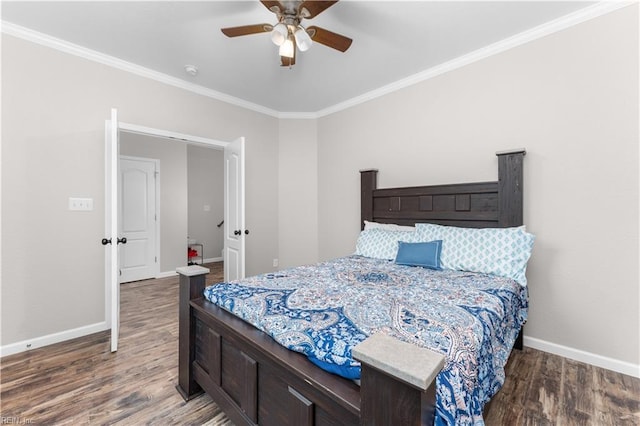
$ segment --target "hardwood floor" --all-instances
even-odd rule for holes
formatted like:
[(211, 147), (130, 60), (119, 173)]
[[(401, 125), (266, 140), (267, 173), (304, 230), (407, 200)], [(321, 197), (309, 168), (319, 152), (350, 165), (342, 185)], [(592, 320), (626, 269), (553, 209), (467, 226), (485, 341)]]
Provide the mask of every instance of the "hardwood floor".
[[(121, 326), (118, 352), (110, 353), (109, 332), (103, 332), (6, 357), (1, 360), (0, 399), (1, 424), (34, 424), (43, 425), (108, 424), (136, 425), (143, 424), (172, 425), (232, 425), (206, 394), (186, 403), (175, 389), (177, 383), (178, 323), (178, 277), (124, 283), (121, 287)], [(221, 264), (207, 264), (212, 271), (207, 282), (222, 281)]]
[(506, 379), (503, 387), (493, 399), (485, 413), (486, 425), (603, 425), (640, 425), (640, 379), (596, 367), (526, 347), (523, 351), (513, 350), (506, 368)]
[[(109, 332), (104, 332), (6, 357), (1, 359), (0, 398), (0, 424), (12, 423), (49, 425), (54, 424), (190, 425), (227, 426), (232, 424), (206, 394), (186, 403), (176, 391), (178, 334), (177, 314), (178, 278), (173, 277), (123, 284), (121, 288), (121, 329), (119, 349), (116, 353), (109, 352)], [(504, 387), (494, 398), (485, 415), (486, 425), (640, 425), (640, 379), (634, 378), (525, 347), (525, 351), (514, 351), (507, 367), (507, 377)], [(207, 282), (222, 281), (221, 263), (204, 265), (211, 269)]]

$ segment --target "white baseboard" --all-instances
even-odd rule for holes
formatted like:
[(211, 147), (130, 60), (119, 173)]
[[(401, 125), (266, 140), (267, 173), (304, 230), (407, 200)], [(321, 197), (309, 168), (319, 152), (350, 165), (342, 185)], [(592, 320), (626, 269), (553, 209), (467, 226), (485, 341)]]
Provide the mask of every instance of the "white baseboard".
[(167, 272), (162, 272), (158, 274), (157, 274), (155, 278), (159, 279), (160, 278), (164, 278), (176, 276), (178, 275), (176, 271), (165, 271)]
[(523, 345), (529, 347), (557, 355), (596, 366), (638, 378), (640, 378), (640, 364), (635, 364), (599, 355), (573, 348), (568, 347), (531, 337), (523, 336)]
[(110, 329), (106, 322), (101, 322), (99, 323), (93, 324), (52, 334), (22, 341), (6, 345), (0, 347), (0, 357), (6, 356), (46, 346), (68, 340), (88, 335)]
[(199, 264), (206, 263), (221, 262), (223, 261), (223, 257), (217, 257), (213, 258), (204, 258), (201, 263), (200, 259), (193, 259), (191, 262), (194, 264), (201, 265)]

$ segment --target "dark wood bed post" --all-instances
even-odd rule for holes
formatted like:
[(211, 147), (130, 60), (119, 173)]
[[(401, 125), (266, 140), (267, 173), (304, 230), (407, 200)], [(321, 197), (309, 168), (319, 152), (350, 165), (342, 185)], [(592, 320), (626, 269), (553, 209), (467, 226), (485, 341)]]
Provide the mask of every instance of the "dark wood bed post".
[(374, 334), (353, 348), (353, 357), (361, 362), (361, 404), (360, 408), (361, 416), (360, 426), (415, 425), (434, 425), (436, 406), (436, 377), (444, 366), (445, 360), (443, 355), (382, 334)]
[(523, 225), (523, 158), (526, 153), (525, 148), (513, 150), (497, 152), (498, 160), (498, 173), (499, 177), (498, 181), (499, 199), (499, 227), (511, 227)]
[(210, 270), (204, 267), (194, 265), (190, 266), (182, 267), (176, 269), (180, 276), (179, 285), (179, 379), (177, 389), (184, 399), (187, 401), (203, 392), (201, 388), (195, 381), (193, 371), (193, 362), (195, 358), (195, 341), (196, 335), (195, 318), (192, 314), (190, 304), (191, 300), (201, 298), (206, 284), (205, 279)]
[[(498, 195), (499, 227), (509, 227), (520, 226), (524, 224), (523, 217), (523, 158), (526, 153), (525, 148), (513, 150), (496, 152), (499, 161), (498, 168), (499, 172), (498, 189)], [(523, 328), (521, 328), (514, 344), (514, 349), (523, 350)]]
[(360, 170), (361, 176), (361, 230), (364, 229), (364, 220), (373, 221), (373, 192), (377, 187), (377, 177), (378, 169), (368, 169), (366, 170)]

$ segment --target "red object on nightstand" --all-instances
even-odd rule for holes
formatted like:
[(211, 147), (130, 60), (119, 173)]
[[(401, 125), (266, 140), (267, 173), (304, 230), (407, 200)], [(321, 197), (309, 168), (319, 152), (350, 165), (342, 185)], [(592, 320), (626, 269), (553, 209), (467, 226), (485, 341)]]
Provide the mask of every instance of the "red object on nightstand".
[(189, 248), (188, 249), (188, 258), (198, 257), (198, 253), (197, 250)]

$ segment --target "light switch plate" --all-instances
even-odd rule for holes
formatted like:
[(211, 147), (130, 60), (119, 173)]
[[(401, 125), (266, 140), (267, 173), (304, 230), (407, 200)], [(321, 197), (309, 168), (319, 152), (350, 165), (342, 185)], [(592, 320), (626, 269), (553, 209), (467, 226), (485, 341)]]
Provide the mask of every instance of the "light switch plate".
[(93, 211), (93, 198), (81, 198), (69, 197), (69, 210), (74, 211)]

